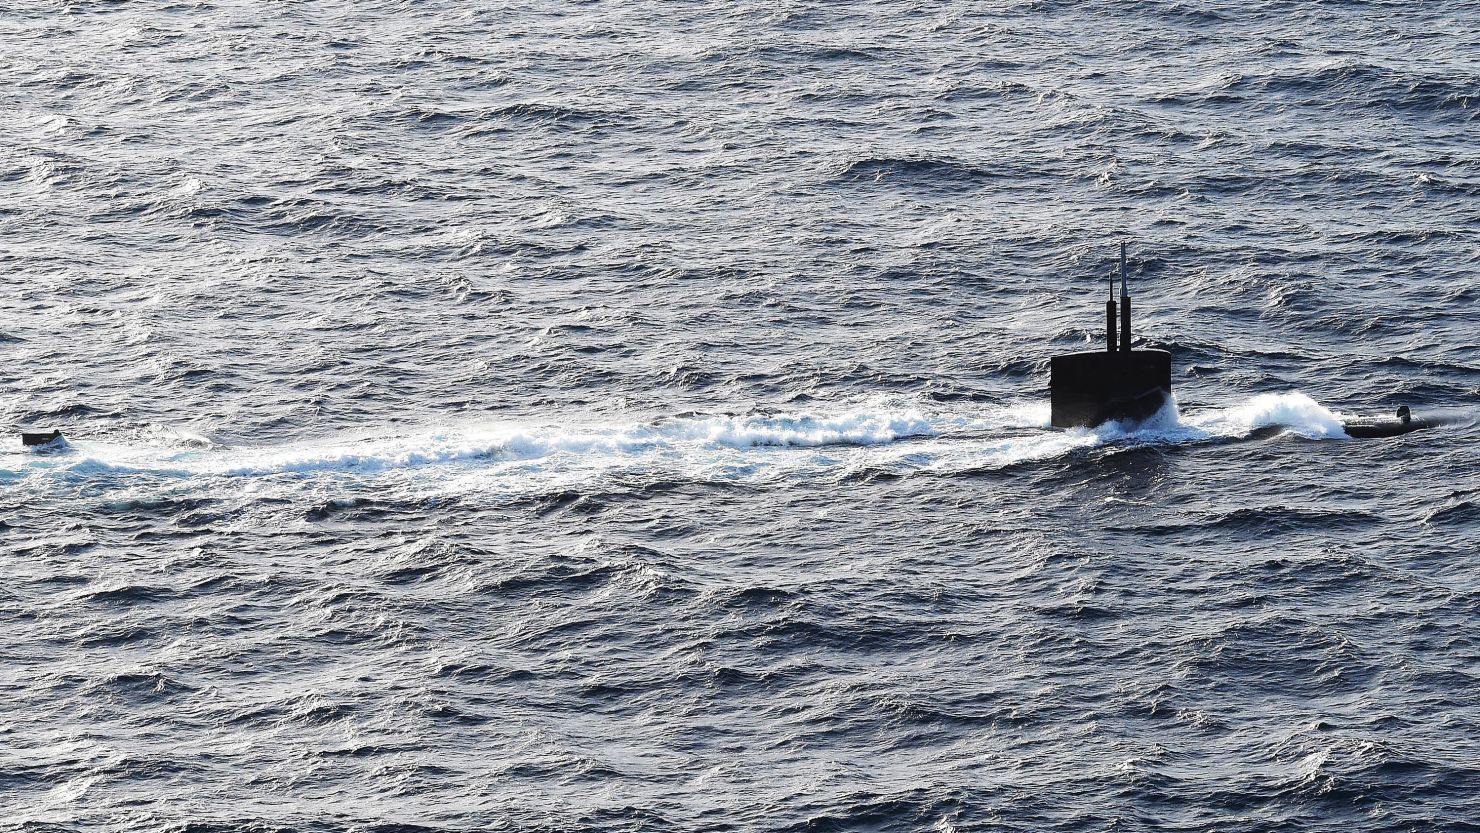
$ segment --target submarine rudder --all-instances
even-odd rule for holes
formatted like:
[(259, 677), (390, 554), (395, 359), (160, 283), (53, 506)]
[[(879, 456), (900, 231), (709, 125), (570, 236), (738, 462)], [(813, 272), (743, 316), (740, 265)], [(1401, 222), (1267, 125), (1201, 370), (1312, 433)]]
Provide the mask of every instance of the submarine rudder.
[(1348, 436), (1355, 438), (1383, 438), (1403, 435), (1418, 430), (1434, 427), (1442, 423), (1437, 420), (1413, 417), (1408, 406), (1404, 405), (1398, 408), (1395, 417), (1355, 417), (1342, 420), (1343, 429)]

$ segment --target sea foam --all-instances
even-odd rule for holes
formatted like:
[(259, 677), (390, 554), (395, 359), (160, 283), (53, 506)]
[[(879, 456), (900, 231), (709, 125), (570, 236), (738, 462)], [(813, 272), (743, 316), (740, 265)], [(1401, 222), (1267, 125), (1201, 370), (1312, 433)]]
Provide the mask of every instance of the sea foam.
[[(198, 442), (169, 447), (76, 441), (68, 453), (39, 461), (38, 467), (82, 477), (129, 475), (250, 477), (286, 474), (335, 473), (364, 475), (447, 465), (537, 463), (546, 468), (566, 464), (585, 469), (642, 463), (648, 466), (722, 461), (731, 466), (743, 463), (743, 456), (767, 449), (883, 448), (851, 462), (897, 459), (903, 465), (926, 469), (964, 465), (1006, 465), (1061, 456), (1074, 450), (1113, 444), (1180, 444), (1216, 438), (1240, 438), (1262, 428), (1281, 427), (1306, 438), (1344, 438), (1340, 417), (1301, 392), (1258, 395), (1243, 403), (1182, 414), (1174, 401), (1149, 420), (1138, 423), (1110, 423), (1097, 428), (1047, 431), (1048, 409), (1039, 402), (933, 414), (917, 406), (881, 404), (845, 408), (832, 412), (788, 412), (670, 417), (643, 423), (570, 425), (513, 423), (434, 428), (392, 436), (372, 436), (262, 448), (236, 447), (201, 449)], [(772, 456), (750, 462), (776, 463)]]

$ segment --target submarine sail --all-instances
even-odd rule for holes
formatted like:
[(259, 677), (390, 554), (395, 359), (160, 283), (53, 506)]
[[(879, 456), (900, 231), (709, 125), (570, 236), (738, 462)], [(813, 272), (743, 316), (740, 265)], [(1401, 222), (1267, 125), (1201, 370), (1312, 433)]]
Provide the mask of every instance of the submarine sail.
[[(1157, 413), (1171, 397), (1171, 354), (1163, 350), (1132, 348), (1131, 299), (1128, 288), (1126, 245), (1121, 242), (1119, 263), (1120, 295), (1117, 305), (1112, 278), (1110, 299), (1107, 303), (1106, 349), (1053, 356), (1050, 361), (1051, 425), (1060, 428), (1093, 427), (1108, 421), (1143, 420)], [(1120, 333), (1115, 332), (1118, 305)]]

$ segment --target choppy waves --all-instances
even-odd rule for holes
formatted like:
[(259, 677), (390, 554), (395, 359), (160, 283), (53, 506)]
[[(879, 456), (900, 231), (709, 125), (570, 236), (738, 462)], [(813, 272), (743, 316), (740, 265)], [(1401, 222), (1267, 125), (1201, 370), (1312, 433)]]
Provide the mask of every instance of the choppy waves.
[[(1476, 799), (1477, 579), (1475, 195), (1476, 10), (1462, 3), (1012, 3), (983, 7), (867, 3), (515, 4), (163, 4), (78, 1), (0, 11), (7, 99), (0, 159), (0, 424), (67, 432), (69, 446), (45, 454), (0, 447), (0, 695), (0, 829), (29, 831), (948, 830), (1426, 831), (1467, 829), (1480, 814)], [(1179, 405), (1144, 423), (1061, 432), (1047, 427), (1047, 356), (1096, 344), (1116, 241), (1129, 238), (1137, 336), (1172, 352)], [(1444, 429), (1372, 442), (1341, 440), (1340, 417), (1393, 411), (1453, 417)]]

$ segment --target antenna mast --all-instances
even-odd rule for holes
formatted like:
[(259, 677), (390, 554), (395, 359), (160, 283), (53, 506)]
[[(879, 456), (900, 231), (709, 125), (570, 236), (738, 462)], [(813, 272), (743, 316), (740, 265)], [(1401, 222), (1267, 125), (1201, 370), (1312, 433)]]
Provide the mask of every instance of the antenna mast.
[(1132, 350), (1131, 309), (1131, 300), (1128, 290), (1126, 244), (1123, 240), (1120, 244), (1120, 255), (1119, 266), (1121, 295), (1120, 300), (1121, 331), (1119, 349), (1123, 352), (1128, 352)]

